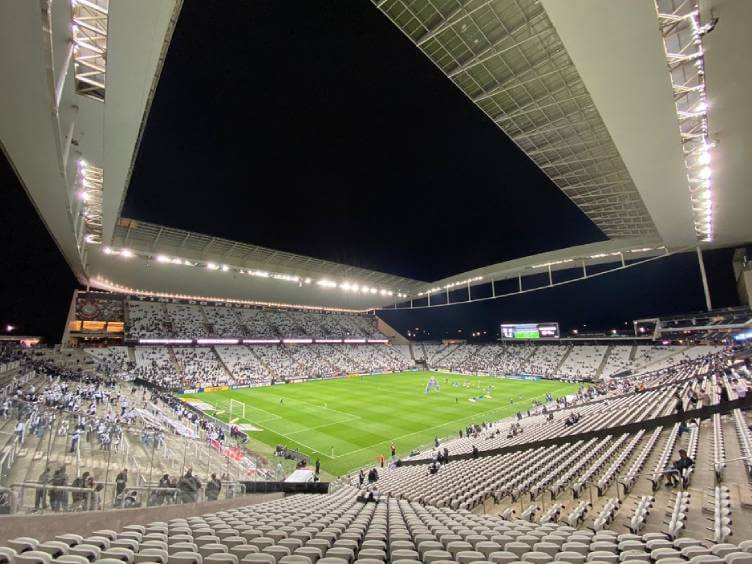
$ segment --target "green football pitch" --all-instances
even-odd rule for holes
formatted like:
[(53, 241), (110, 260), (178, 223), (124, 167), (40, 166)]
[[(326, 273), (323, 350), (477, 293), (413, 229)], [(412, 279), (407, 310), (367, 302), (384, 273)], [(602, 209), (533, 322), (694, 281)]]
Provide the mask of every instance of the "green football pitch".
[[(400, 456), (406, 456), (413, 448), (432, 444), (435, 437), (457, 436), (458, 430), (470, 424), (496, 420), (530, 408), (533, 399), (543, 400), (546, 393), (552, 393), (556, 397), (575, 392), (577, 385), (554, 381), (531, 381), (481, 376), (464, 376), (430, 372), (404, 372), (254, 388), (187, 394), (182, 399), (193, 398), (217, 408), (217, 418), (239, 424), (252, 425), (260, 430), (248, 432), (252, 439), (273, 447), (278, 444), (297, 449), (321, 461), (321, 468), (331, 474), (341, 475), (362, 466), (375, 465), (380, 454), (389, 457), (390, 442), (394, 442)], [(437, 379), (441, 390), (425, 393), (427, 382), (432, 376)]]

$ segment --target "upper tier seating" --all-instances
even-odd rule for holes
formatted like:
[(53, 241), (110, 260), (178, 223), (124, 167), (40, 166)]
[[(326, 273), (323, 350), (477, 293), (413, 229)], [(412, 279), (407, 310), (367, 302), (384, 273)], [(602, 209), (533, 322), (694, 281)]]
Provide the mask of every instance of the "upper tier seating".
[(147, 301), (128, 299), (127, 306), (126, 336), (133, 339), (146, 338), (180, 338), (191, 339), (212, 337), (264, 339), (273, 338), (385, 338), (378, 331), (373, 317), (362, 315), (285, 310), (230, 307), (218, 305), (205, 305), (169, 302)]
[(609, 376), (628, 369), (645, 373), (653, 372), (686, 360), (690, 360), (718, 351), (719, 347), (707, 346), (679, 347), (653, 346), (614, 346), (610, 348), (606, 346), (576, 345), (512, 344), (451, 344), (445, 345), (416, 343), (412, 346), (418, 360), (424, 359), (430, 367), (469, 373), (511, 374), (526, 373), (558, 378), (588, 379), (599, 376), (598, 371), (605, 359), (601, 376)]

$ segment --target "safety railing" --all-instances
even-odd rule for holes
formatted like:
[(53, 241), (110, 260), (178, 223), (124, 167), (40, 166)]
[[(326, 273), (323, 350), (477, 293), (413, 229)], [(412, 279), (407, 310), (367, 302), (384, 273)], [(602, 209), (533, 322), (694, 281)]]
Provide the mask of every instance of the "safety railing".
[(160, 482), (137, 485), (119, 484), (115, 482), (94, 482), (89, 486), (83, 487), (28, 481), (13, 483), (4, 488), (0, 488), (0, 514), (66, 512), (75, 512), (101, 510), (114, 510), (138, 507), (155, 507), (165, 505), (200, 503), (244, 496), (246, 492), (245, 484), (237, 481), (221, 481), (209, 484), (201, 484), (184, 477), (167, 487)]

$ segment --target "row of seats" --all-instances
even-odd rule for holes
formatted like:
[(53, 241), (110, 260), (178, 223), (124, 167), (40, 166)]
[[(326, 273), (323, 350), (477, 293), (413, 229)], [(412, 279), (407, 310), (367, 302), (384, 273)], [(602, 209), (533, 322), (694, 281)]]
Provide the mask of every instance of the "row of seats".
[[(0, 558), (11, 564), (124, 564), (255, 564), (375, 564), (394, 563), (457, 564), (490, 563), (650, 564), (750, 564), (752, 560), (752, 542), (707, 544), (695, 538), (671, 538), (664, 533), (620, 534), (606, 528), (596, 531), (548, 521), (536, 524), (527, 520), (475, 514), (392, 499), (371, 503), (358, 503), (355, 490), (346, 487), (330, 495), (298, 495), (246, 507), (164, 522), (124, 526), (122, 531), (103, 529), (86, 536), (69, 532), (44, 543), (29, 537), (14, 538), (0, 552)], [(613, 507), (619, 501), (609, 500)]]

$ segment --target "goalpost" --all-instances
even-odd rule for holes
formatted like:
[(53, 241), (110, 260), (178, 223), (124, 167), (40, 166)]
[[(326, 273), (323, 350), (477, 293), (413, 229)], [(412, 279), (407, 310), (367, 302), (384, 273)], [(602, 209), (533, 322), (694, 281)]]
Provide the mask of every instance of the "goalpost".
[(231, 421), (237, 418), (241, 418), (245, 419), (245, 403), (238, 401), (239, 400), (230, 399), (228, 409)]

